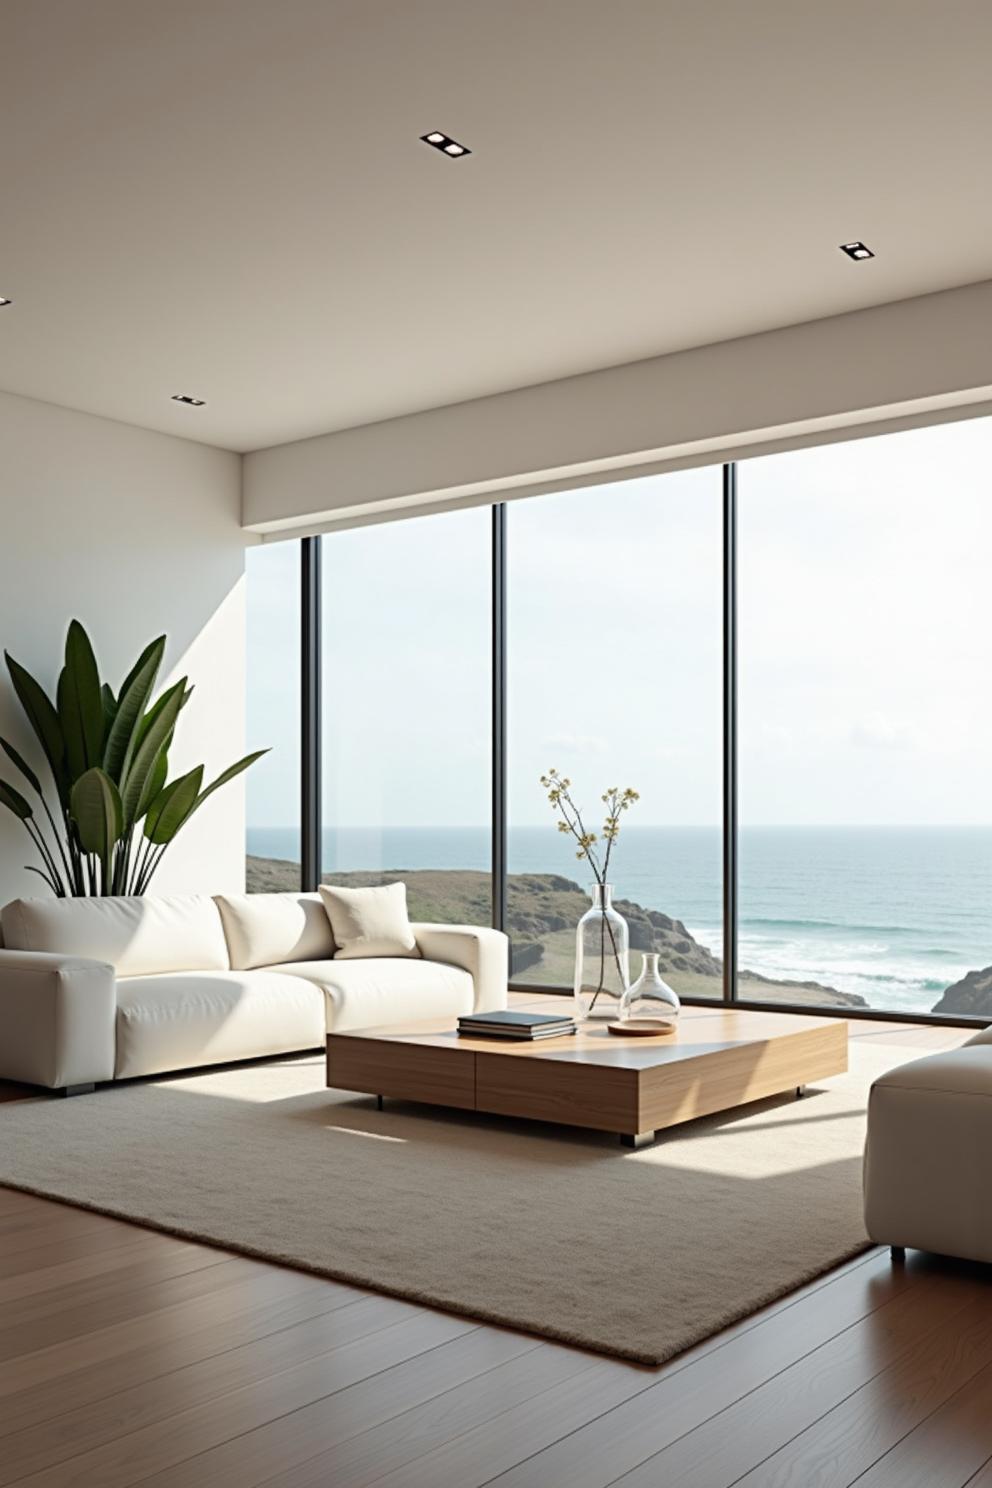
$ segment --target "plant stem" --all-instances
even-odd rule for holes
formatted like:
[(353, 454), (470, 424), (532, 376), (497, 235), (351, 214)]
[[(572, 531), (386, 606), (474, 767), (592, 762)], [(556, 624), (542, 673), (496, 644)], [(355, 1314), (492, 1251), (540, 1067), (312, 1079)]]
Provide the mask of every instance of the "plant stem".
[(58, 897), (65, 897), (65, 893), (56, 861), (37, 823), (32, 820), (25, 823), (29, 830), (50, 875)]
[(65, 897), (60, 878), (53, 858), (36, 824), (31, 819), (24, 819), (24, 826), (40, 854), (47, 871), (40, 876), (44, 877), (58, 897)]
[(599, 984), (590, 1003), (591, 1012), (601, 991), (605, 993), (605, 942), (604, 929), (609, 934), (613, 956), (616, 963), (619, 979), (624, 990), (626, 990), (627, 982), (624, 976), (619, 954), (611, 923), (604, 912), (601, 918), (600, 940), (601, 944), (600, 971)]
[(63, 896), (67, 896), (71, 890), (72, 878), (69, 862), (62, 840), (57, 828), (54, 818), (43, 793), (41, 793), (41, 802), (52, 831), (52, 835), (59, 852), (66, 878)]
[(168, 844), (163, 844), (159, 849), (148, 869), (139, 892), (144, 893), (158, 867), (167, 848)]

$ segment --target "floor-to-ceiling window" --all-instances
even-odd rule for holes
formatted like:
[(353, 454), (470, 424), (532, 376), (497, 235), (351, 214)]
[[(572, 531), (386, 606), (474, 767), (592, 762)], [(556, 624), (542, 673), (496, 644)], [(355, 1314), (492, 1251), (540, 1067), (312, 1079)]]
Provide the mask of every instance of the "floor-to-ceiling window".
[(739, 994), (742, 998), (869, 1008), (884, 1012), (992, 1016), (992, 698), (987, 683), (992, 650), (988, 612), (988, 570), (992, 544), (988, 420), (963, 422), (756, 459), (741, 464), (738, 531), (740, 784)]
[[(555, 821), (539, 778), (553, 767), (570, 778), (591, 830), (601, 832), (603, 791), (630, 785), (640, 793), (615, 848), (609, 876), (630, 926), (635, 975), (644, 949), (658, 949), (666, 977), (684, 997), (723, 996), (724, 902), (736, 909), (738, 978), (730, 994), (747, 1001), (919, 1016), (992, 1017), (992, 792), (985, 760), (992, 708), (984, 680), (988, 646), (984, 578), (992, 524), (984, 477), (992, 420), (967, 421), (748, 460), (737, 467), (737, 544), (719, 466), (515, 501), (505, 507), (505, 530), (489, 508), (392, 521), (323, 538), (322, 794), (319, 801), (322, 874), (348, 884), (406, 879), (415, 918), (489, 923), (503, 912), (492, 882), (493, 822), (507, 826), (506, 920), (517, 984), (568, 989), (572, 980), (574, 932), (593, 877)], [(249, 745), (274, 747), (248, 778), (248, 887), (291, 888), (301, 879), (300, 543), (255, 547), (248, 553)], [(723, 792), (738, 781), (738, 878), (722, 882)], [(736, 587), (737, 743), (725, 726), (725, 659), (735, 654), (722, 602)], [(506, 749), (493, 707), (493, 654), (505, 656)], [(494, 604), (494, 563), (505, 561), (506, 608)]]
[(271, 749), (246, 775), (247, 862), (245, 879), (250, 892), (299, 888), (300, 882), (300, 543), (282, 542), (251, 547), (246, 554), (247, 672), (247, 747)]
[(491, 513), (487, 507), (463, 512), (415, 518), (332, 534), (322, 539), (323, 685), (322, 875), (346, 886), (405, 880), (412, 919), (489, 924), (492, 916), (491, 859)]
[(721, 474), (719, 467), (612, 484), (511, 503), (507, 509), (509, 868), (507, 906), (516, 980), (566, 988), (572, 981), (576, 921), (587, 906), (592, 875), (571, 837), (558, 830), (539, 778), (552, 766), (567, 777), (602, 853), (603, 795), (610, 787), (634, 787), (641, 797), (624, 816), (608, 873), (631, 931), (632, 973), (637, 974), (643, 950), (659, 950), (663, 974), (681, 995), (722, 996), (722, 891), (721, 858), (722, 763)]

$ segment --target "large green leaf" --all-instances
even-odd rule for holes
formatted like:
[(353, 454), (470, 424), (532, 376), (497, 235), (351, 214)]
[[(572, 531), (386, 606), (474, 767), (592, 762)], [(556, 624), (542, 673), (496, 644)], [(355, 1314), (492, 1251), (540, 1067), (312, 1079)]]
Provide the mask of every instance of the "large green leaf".
[(148, 723), (149, 714), (143, 722), (149, 726), (142, 728), (140, 739), (121, 784), (125, 826), (130, 826), (138, 819), (139, 806), (148, 804), (151, 798), (146, 789), (157, 763), (159, 754), (167, 744), (184, 701), (187, 679), (183, 678), (163, 694), (152, 710), (153, 720)]
[(59, 716), (65, 741), (67, 763), (71, 780), (77, 780), (87, 769), (100, 764), (104, 732), (104, 709), (97, 663), (88, 636), (80, 623), (74, 619), (70, 624), (66, 639), (65, 665), (59, 679), (57, 699)]
[(168, 750), (173, 736), (171, 732), (159, 752), (139, 800), (135, 815), (135, 821), (141, 820), (155, 800), (166, 786), (168, 775)]
[(39, 778), (35, 772), (28, 764), (12, 744), (0, 736), (0, 746), (39, 796), (43, 795)]
[(0, 803), (5, 806), (23, 821), (29, 820), (33, 814), (32, 808), (26, 799), (5, 781), (0, 780)]
[(267, 748), (252, 753), (244, 757), (221, 773), (200, 795), (197, 800), (194, 809), (198, 809), (214, 792), (251, 766), (256, 761), (271, 750)]
[(104, 864), (108, 864), (114, 846), (121, 837), (123, 830), (123, 815), (121, 798), (116, 785), (100, 767), (94, 767), (85, 772), (75, 783), (71, 792), (71, 810), (84, 851), (97, 855)]
[[(169, 700), (173, 689), (169, 689), (160, 696), (140, 721), (137, 728), (135, 750), (142, 744), (147, 733), (157, 720), (163, 708)], [(180, 711), (185, 707), (194, 690), (192, 687), (188, 687), (183, 696), (180, 707)]]
[[(164, 787), (168, 776), (168, 753), (174, 737), (174, 725), (164, 741), (143, 789), (135, 813), (134, 820), (138, 821), (142, 819), (151, 803)], [(158, 717), (164, 702), (168, 701), (168, 694), (163, 694), (142, 721), (136, 736), (139, 743), (143, 740), (151, 726)], [(194, 688), (188, 687), (183, 695), (179, 711), (185, 707), (193, 693)]]
[(15, 692), (33, 729), (43, 748), (61, 797), (65, 800), (66, 784), (64, 763), (65, 749), (64, 740), (57, 710), (41, 685), (6, 651), (5, 659)]
[(144, 825), (144, 834), (153, 844), (164, 845), (170, 842), (188, 817), (195, 808), (203, 776), (203, 766), (198, 766), (187, 774), (172, 782), (159, 793), (148, 809)]
[(108, 735), (103, 757), (103, 766), (112, 779), (120, 782), (126, 775), (138, 744), (139, 727), (155, 684), (165, 645), (165, 637), (160, 637), (146, 649), (122, 687), (115, 717)]
[(103, 683), (101, 687), (101, 696), (104, 719), (104, 741), (107, 737), (117, 712), (117, 701), (109, 684)]
[(160, 661), (168, 638), (163, 635), (156, 638), (146, 646), (123, 681), (119, 690), (119, 696), (123, 698), (138, 674), (145, 666), (147, 661), (153, 654), (157, 653)]

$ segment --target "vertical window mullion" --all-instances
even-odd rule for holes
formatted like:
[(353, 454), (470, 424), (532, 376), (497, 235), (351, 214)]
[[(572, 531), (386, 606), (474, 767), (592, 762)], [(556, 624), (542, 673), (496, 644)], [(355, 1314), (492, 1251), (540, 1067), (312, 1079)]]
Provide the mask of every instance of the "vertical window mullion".
[(506, 646), (506, 505), (500, 502), (492, 507), (491, 573), (492, 577), (492, 629), (491, 788), (492, 922), (495, 929), (506, 930), (507, 875), (507, 818), (506, 785), (507, 772), (506, 751), (507, 736), (506, 719), (507, 659)]
[(301, 544), (301, 889), (312, 892), (319, 885), (321, 870), (321, 543), (321, 537), (304, 538)]
[(738, 829), (737, 632), (737, 465), (732, 463), (723, 465), (723, 965), (724, 969), (723, 998), (725, 1003), (736, 1001), (738, 986)]

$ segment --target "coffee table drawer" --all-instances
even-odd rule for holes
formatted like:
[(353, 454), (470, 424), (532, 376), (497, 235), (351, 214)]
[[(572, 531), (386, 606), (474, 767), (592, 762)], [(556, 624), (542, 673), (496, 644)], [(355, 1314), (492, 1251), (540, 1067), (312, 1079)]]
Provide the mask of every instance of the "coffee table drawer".
[(368, 1039), (347, 1034), (327, 1038), (327, 1083), (329, 1087), (465, 1109), (475, 1109), (474, 1055), (470, 1052), (415, 1044), (381, 1037)]
[(620, 1133), (637, 1133), (638, 1107), (637, 1072), (625, 1068), (481, 1053), (476, 1055), (476, 1106), (477, 1110)]

